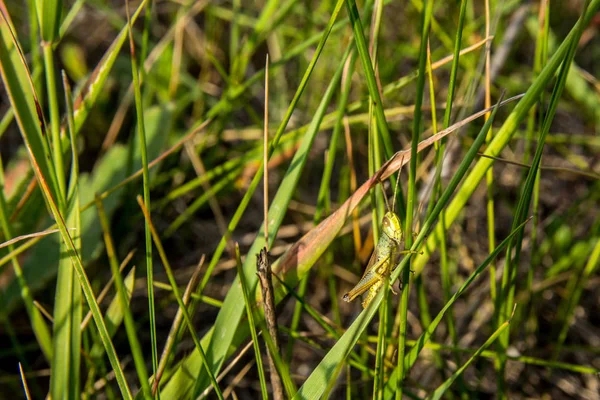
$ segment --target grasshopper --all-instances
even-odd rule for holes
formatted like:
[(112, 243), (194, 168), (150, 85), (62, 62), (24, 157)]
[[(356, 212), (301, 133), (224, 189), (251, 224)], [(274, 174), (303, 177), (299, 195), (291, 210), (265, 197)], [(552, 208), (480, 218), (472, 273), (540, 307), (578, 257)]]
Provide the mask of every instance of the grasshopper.
[[(357, 297), (368, 291), (362, 303), (363, 308), (366, 308), (382, 288), (392, 270), (395, 255), (410, 252), (406, 251), (396, 252), (402, 240), (402, 230), (400, 220), (396, 213), (390, 209), (389, 204), (387, 205), (388, 211), (384, 216), (382, 222), (382, 234), (370, 258), (364, 273), (362, 277), (355, 287), (343, 296), (343, 300), (347, 302), (351, 302)], [(395, 197), (399, 180), (399, 176), (398, 178), (392, 204), (395, 204)], [(387, 198), (384, 191), (384, 196), (387, 204)]]

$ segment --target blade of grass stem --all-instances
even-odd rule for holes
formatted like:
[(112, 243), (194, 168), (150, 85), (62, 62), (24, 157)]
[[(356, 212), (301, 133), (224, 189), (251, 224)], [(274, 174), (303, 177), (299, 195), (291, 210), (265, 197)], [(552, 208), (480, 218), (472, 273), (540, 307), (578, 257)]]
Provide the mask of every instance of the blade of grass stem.
[[(546, 137), (553, 119), (568, 76), (568, 72), (573, 60), (581, 34), (583, 33), (585, 14), (589, 2), (587, 2), (574, 31), (574, 37), (569, 46), (565, 57), (561, 66), (558, 78), (553, 90), (548, 110), (545, 116), (544, 121), (531, 167), (528, 172), (517, 207), (513, 224), (513, 228), (524, 220), (529, 209), (536, 179), (538, 172)], [(508, 245), (504, 271), (495, 309), (497, 317), (497, 325), (509, 319), (510, 306), (513, 302), (516, 288), (517, 266), (519, 262), (524, 232), (521, 230), (515, 240)], [(506, 390), (504, 379), (507, 358), (503, 355), (508, 347), (510, 336), (510, 330), (501, 335), (498, 342), (500, 357), (497, 364), (497, 372), (498, 386), (501, 396)], [(514, 246), (514, 259), (512, 254)]]
[[(150, 199), (150, 186), (145, 126), (144, 121), (144, 113), (139, 74), (138, 63), (135, 52), (135, 47), (132, 30), (132, 23), (129, 12), (129, 1), (126, 0), (127, 21), (128, 25), (131, 64), (135, 101), (136, 114), (139, 142), (141, 154), (143, 183), (143, 195), (145, 209), (151, 210)], [(156, 376), (158, 365), (158, 357), (156, 331), (156, 317), (154, 299), (153, 270), (152, 257), (152, 242), (149, 223), (149, 219), (145, 219), (145, 254), (149, 315), (152, 363), (153, 371)], [(144, 392), (149, 393), (149, 387), (146, 387), (148, 381), (146, 376), (144, 387)]]
[(198, 350), (205, 368), (209, 377), (211, 383), (219, 399), (223, 400), (223, 395), (206, 359), (206, 356), (196, 332), (187, 309), (180, 295), (178, 287), (174, 276), (158, 234), (153, 224), (148, 210), (145, 206), (141, 196), (137, 195), (137, 200), (146, 220), (156, 247), (162, 262), (163, 262), (165, 270), (173, 291), (173, 294), (182, 312), (184, 320), (193, 340), (197, 350)]
[(250, 297), (248, 291), (248, 287), (244, 277), (242, 263), (238, 243), (236, 243), (235, 248), (237, 270), (241, 285), (244, 298), (245, 307), (253, 343), (259, 378), (262, 396), (263, 400), (269, 398), (266, 385), (266, 381), (259, 343), (254, 320), (254, 316)]
[(373, 99), (376, 118), (378, 126), (385, 150), (386, 156), (390, 157), (393, 152), (392, 148), (391, 139), (386, 119), (384, 114), (382, 101), (376, 81), (374, 73), (373, 64), (371, 60), (364, 35), (363, 28), (356, 4), (355, 0), (345, 0), (347, 10), (353, 30), (354, 37), (365, 75), (369, 92), (369, 96)]
[(123, 319), (137, 374), (144, 394), (147, 398), (152, 396), (149, 384), (148, 376), (141, 346), (137, 336), (137, 330), (135, 322), (129, 306), (129, 298), (120, 270), (107, 216), (101, 200), (96, 196), (96, 207), (103, 232), (104, 240), (111, 270), (114, 279), (117, 299), (120, 303), (121, 309), (123, 313)]
[(502, 332), (507, 329), (510, 323), (510, 320), (506, 320), (501, 326), (499, 326), (496, 330), (476, 352), (468, 359), (466, 363), (462, 366), (450, 377), (431, 394), (426, 399), (438, 400), (442, 398), (444, 394), (458, 377), (461, 376), (468, 366), (488, 347), (499, 337)]
[[(416, 197), (417, 197), (416, 185), (417, 155), (417, 149), (422, 128), (422, 105), (424, 93), (425, 77), (425, 70), (427, 62), (427, 44), (429, 40), (429, 32), (433, 11), (433, 0), (424, 2), (421, 20), (421, 41), (419, 53), (419, 74), (417, 82), (411, 145), (411, 155), (409, 172), (405, 227), (404, 232), (405, 247), (411, 248), (413, 241), (412, 231), (413, 229), (413, 217)], [(409, 254), (407, 266), (403, 269), (402, 281), (404, 285), (399, 304), (400, 321), (398, 337), (398, 368), (400, 376), (404, 376), (404, 360), (407, 323), (408, 304), (410, 289), (410, 272), (412, 269), (412, 258)], [(400, 400), (403, 394), (403, 380), (398, 382), (395, 399)]]

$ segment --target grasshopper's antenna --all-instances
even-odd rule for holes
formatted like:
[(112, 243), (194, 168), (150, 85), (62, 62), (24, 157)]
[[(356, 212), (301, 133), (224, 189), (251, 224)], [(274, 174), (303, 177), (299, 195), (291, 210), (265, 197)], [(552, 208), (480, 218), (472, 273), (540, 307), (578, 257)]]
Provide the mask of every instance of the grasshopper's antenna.
[(396, 199), (397, 192), (399, 184), (401, 171), (402, 169), (404, 156), (403, 156), (400, 163), (400, 167), (398, 171), (398, 174), (396, 183), (393, 196), (393, 200), (392, 205), (394, 208), (395, 209), (390, 211), (395, 211)]
[(380, 186), (383, 193), (383, 197), (385, 201), (387, 209), (387, 211), (393, 211), (390, 207), (387, 196), (385, 190), (383, 186), (383, 184), (382, 182)]

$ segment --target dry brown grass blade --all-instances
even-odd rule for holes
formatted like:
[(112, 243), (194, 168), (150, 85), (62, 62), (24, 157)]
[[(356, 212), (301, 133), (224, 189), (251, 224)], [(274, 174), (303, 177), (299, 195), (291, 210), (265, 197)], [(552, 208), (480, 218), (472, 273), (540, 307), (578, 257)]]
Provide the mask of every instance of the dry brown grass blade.
[[(346, 219), (369, 191), (378, 183), (382, 182), (411, 160), (411, 150), (407, 149), (396, 153), (370, 178), (362, 185), (343, 203), (341, 207), (300, 239), (273, 265), (274, 272), (284, 275), (286, 283), (293, 285), (299, 280), (321, 255), (337, 235), (345, 223)], [(424, 140), (419, 143), (417, 153), (422, 151), (451, 133), (456, 131), (465, 125), (486, 114), (492, 108), (484, 109)], [(499, 107), (523, 97), (519, 95), (503, 101)]]

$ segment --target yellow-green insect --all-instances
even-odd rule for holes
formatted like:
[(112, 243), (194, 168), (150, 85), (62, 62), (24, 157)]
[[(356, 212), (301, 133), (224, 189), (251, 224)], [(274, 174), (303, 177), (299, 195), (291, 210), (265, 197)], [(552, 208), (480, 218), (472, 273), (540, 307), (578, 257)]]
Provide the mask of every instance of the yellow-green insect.
[(400, 254), (396, 251), (399, 246), (402, 239), (402, 233), (400, 221), (397, 215), (392, 211), (388, 211), (384, 216), (382, 222), (382, 233), (378, 243), (372, 254), (362, 277), (355, 287), (343, 296), (343, 300), (347, 302), (351, 302), (358, 296), (369, 290), (362, 303), (363, 308), (366, 308), (383, 286), (391, 271), (394, 260), (394, 254)]
[[(395, 255), (411, 252), (409, 251), (397, 251), (402, 240), (402, 230), (400, 220), (396, 213), (392, 210), (387, 202), (387, 198), (384, 190), (384, 197), (388, 210), (384, 216), (382, 222), (382, 229), (381, 236), (370, 258), (362, 277), (355, 287), (343, 296), (343, 301), (350, 302), (367, 291), (369, 291), (363, 300), (362, 305), (365, 309), (370, 302), (374, 299), (385, 283), (391, 272), (395, 261)], [(392, 203), (394, 205), (400, 177), (398, 173), (398, 180), (397, 180)]]

